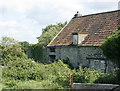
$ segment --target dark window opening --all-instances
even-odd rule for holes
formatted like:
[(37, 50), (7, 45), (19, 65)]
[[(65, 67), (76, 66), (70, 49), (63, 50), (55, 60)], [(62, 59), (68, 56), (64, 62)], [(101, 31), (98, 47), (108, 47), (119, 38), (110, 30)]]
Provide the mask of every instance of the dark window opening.
[(77, 45), (78, 43), (78, 35), (76, 34), (77, 35), (73, 35), (73, 45)]
[(56, 60), (56, 55), (49, 55), (50, 59), (50, 61), (54, 62), (55, 58)]
[(50, 50), (50, 52), (55, 52), (55, 48), (53, 47), (51, 47)]

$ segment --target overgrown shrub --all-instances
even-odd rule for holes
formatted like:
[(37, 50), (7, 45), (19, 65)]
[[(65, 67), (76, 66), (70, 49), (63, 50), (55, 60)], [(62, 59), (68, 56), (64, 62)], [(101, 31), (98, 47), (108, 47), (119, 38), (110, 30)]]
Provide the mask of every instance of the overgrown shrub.
[[(55, 62), (51, 64), (45, 65), (37, 63), (33, 63), (31, 60), (27, 60), (17, 59), (16, 62), (10, 62), (8, 66), (3, 68), (3, 78), (7, 80), (4, 80), (3, 82), (8, 88), (12, 87), (10, 88), (16, 87), (18, 82), (16, 81), (26, 81), (33, 80), (40, 81), (42, 85), (42, 82), (46, 82), (49, 81), (49, 83), (60, 88), (67, 87), (68, 89), (69, 83), (69, 76), (71, 72), (71, 71), (65, 63), (64, 65), (62, 61)], [(46, 88), (47, 87), (47, 84), (45, 85), (46, 87), (43, 88)], [(50, 86), (52, 86), (51, 84)]]
[(64, 59), (62, 60), (64, 64), (67, 64), (69, 68), (74, 69), (74, 67), (70, 61), (68, 57), (67, 59)]
[(101, 76), (97, 79), (96, 78), (95, 83), (108, 84), (120, 84), (120, 80), (118, 79), (117, 74), (118, 70), (114, 70), (112, 73), (106, 74), (105, 74)]
[(15, 80), (38, 80), (39, 78), (39, 80), (43, 79), (43, 74), (42, 76), (44, 69), (43, 71), (44, 67), (43, 69), (44, 66), (42, 64), (34, 63), (30, 60), (19, 59), (19, 58), (15, 61), (13, 61), (9, 62), (8, 66), (3, 68), (3, 75), (1, 76), (6, 77), (8, 77)]
[[(92, 83), (101, 76), (104, 74), (99, 71), (95, 71), (94, 69), (78, 67), (80, 68), (78, 69), (71, 70), (67, 64), (65, 64), (60, 60), (54, 62), (50, 64), (44, 64), (34, 63), (30, 60), (27, 60), (17, 59), (16, 62), (10, 62), (8, 66), (3, 69), (3, 78), (6, 80), (3, 80), (3, 83), (7, 86), (5, 87), (12, 88), (23, 88), (21, 87), (28, 89), (33, 83), (34, 87), (41, 89), (39, 88), (51, 89), (49, 88), (58, 89), (69, 88), (70, 82), (70, 75), (73, 75), (73, 82), (78, 83)], [(30, 82), (32, 79), (32, 81), (29, 85), (29, 80)], [(39, 84), (40, 86), (38, 86), (38, 82)], [(28, 84), (28, 86), (25, 85), (26, 84)], [(22, 85), (23, 84), (24, 84), (24, 86)], [(37, 85), (34, 85), (35, 84)]]
[(93, 69), (89, 68), (82, 68), (80, 65), (78, 70), (77, 68), (77, 73), (75, 69), (73, 72), (73, 81), (76, 83), (93, 83), (96, 79), (104, 74), (105, 73), (100, 72), (102, 71), (97, 71)]
[(70, 83), (69, 81), (70, 79), (69, 78), (71, 73), (72, 75), (72, 73), (71, 69), (69, 69), (67, 64), (64, 64), (60, 59), (58, 62), (54, 62), (54, 63), (48, 65), (48, 69), (50, 73), (48, 74), (51, 74), (53, 76), (54, 80), (52, 81), (59, 83), (57, 84), (64, 86), (62, 87), (67, 87), (67, 89)]

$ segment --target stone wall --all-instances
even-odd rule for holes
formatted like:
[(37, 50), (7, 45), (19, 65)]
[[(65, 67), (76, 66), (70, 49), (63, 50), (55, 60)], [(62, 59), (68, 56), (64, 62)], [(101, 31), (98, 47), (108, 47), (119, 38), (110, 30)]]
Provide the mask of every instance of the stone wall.
[(108, 63), (111, 67), (112, 64), (111, 63), (106, 61), (106, 59), (103, 54), (101, 49), (98, 47), (87, 47), (73, 46), (65, 46), (67, 47), (63, 46), (65, 47), (55, 47), (55, 52), (50, 52), (49, 48), (47, 48), (48, 59), (49, 61), (49, 55), (56, 55), (56, 59), (66, 59), (68, 58), (73, 65), (73, 66), (77, 67), (75, 66), (78, 66), (78, 64), (86, 67), (90, 67), (90, 63), (93, 62), (94, 62), (94, 60), (102, 62), (104, 62), (104, 65), (97, 67), (99, 68), (103, 66), (107, 68), (106, 69), (110, 68), (108, 67)]
[(89, 90), (102, 91), (120, 91), (120, 87), (119, 89), (120, 86), (119, 85), (107, 84), (97, 84), (83, 83), (73, 83), (72, 86), (71, 90), (72, 89), (80, 89), (78, 90), (82, 89), (82, 90), (86, 89), (86, 90), (87, 91), (87, 89)]

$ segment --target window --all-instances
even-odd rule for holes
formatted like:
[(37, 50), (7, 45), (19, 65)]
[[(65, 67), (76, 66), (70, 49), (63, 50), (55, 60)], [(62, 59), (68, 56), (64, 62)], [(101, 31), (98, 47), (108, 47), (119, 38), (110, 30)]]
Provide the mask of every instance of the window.
[(51, 47), (50, 50), (50, 52), (55, 52), (55, 48), (53, 47)]
[(77, 45), (78, 43), (78, 34), (74, 34), (73, 37), (73, 45)]
[(49, 55), (50, 61), (52, 61), (52, 62), (56, 59), (56, 55)]
[(89, 34), (85, 33), (73, 33), (73, 45), (76, 45), (82, 43), (83, 40), (84, 42), (85, 37)]

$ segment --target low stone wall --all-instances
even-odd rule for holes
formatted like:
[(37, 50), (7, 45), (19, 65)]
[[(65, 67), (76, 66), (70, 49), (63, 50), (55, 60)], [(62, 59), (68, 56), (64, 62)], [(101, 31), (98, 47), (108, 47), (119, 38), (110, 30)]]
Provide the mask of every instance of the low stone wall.
[[(96, 90), (109, 91), (120, 91), (120, 85), (106, 84), (94, 84), (86, 83), (88, 84), (82, 83), (73, 83), (72, 86), (71, 90), (72, 89), (77, 89), (75, 90), (79, 89), (84, 90), (86, 89), (86, 91), (89, 90), (95, 90), (98, 91)], [(119, 88), (119, 89), (118, 90), (118, 88)]]

